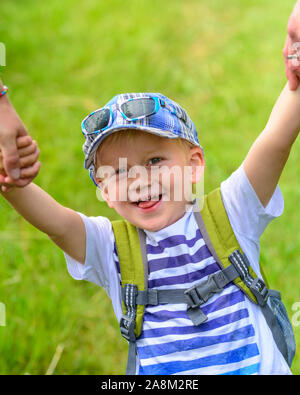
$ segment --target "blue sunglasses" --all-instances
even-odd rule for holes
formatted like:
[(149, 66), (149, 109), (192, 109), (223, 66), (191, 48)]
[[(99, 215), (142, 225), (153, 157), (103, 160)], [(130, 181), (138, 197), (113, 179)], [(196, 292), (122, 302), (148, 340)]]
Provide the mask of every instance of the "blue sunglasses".
[[(184, 114), (180, 114), (172, 107), (163, 100), (156, 97), (145, 97), (143, 98), (131, 98), (119, 105), (113, 105), (121, 114), (125, 120), (133, 122), (139, 120), (157, 113), (160, 108), (165, 108), (182, 120), (186, 123), (187, 120)], [(112, 106), (108, 106), (97, 110), (88, 115), (82, 122), (81, 128), (84, 135), (96, 134), (107, 129), (112, 125), (113, 119), (113, 115)]]

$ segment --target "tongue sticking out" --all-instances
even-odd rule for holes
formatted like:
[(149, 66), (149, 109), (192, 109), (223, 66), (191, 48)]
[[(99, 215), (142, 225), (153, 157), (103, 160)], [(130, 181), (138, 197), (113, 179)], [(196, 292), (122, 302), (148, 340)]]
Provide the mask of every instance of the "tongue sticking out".
[(138, 206), (138, 207), (143, 208), (149, 208), (153, 206), (158, 202), (157, 200), (153, 201), (149, 200), (151, 201), (144, 201), (139, 203)]

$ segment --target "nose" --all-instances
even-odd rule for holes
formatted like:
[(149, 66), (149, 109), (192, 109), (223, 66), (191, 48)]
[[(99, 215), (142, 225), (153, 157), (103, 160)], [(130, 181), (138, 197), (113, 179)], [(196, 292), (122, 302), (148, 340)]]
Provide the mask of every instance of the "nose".
[(150, 171), (146, 171), (145, 167), (143, 171), (139, 173), (139, 177), (132, 178), (128, 178), (128, 197), (130, 201), (136, 201), (142, 198), (148, 197), (149, 195), (153, 196), (158, 194), (160, 190), (160, 185), (158, 179), (152, 175)]

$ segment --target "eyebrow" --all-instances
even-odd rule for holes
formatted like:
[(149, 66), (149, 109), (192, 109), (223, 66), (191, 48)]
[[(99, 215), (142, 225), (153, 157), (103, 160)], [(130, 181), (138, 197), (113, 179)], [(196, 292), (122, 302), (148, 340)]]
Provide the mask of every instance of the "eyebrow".
[[(164, 156), (165, 153), (164, 152), (162, 148), (157, 148), (159, 149), (152, 149), (145, 152), (142, 160), (143, 162), (150, 157), (155, 154), (155, 156)], [(117, 158), (110, 164), (106, 166), (111, 166), (115, 169), (118, 170), (119, 168), (119, 162), (120, 158)], [(128, 157), (124, 157), (127, 159), (127, 163), (128, 169), (136, 165), (131, 166), (131, 165), (128, 160)], [(104, 164), (100, 164), (100, 166), (105, 166)]]
[(146, 151), (145, 155), (144, 156), (145, 159), (155, 154), (156, 155), (163, 156), (165, 154), (165, 150), (161, 149), (163, 148), (157, 148), (159, 149), (154, 149)]

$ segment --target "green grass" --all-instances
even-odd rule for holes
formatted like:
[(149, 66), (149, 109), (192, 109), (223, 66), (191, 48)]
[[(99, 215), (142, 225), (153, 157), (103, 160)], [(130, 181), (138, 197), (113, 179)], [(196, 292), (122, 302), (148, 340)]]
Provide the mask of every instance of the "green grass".
[[(282, 55), (287, 21), (294, 2), (267, 0), (221, 1), (177, 0), (153, 1), (137, 0), (124, 1), (70, 0), (49, 2), (6, 0), (1, 9), (0, 41), (5, 43), (7, 51), (7, 66), (2, 69), (1, 76), (10, 89), (10, 97), (30, 133), (40, 146), (42, 167), (36, 182), (62, 204), (89, 215), (103, 215), (116, 220), (117, 214), (96, 199), (95, 189), (83, 167), (81, 121), (87, 113), (101, 106), (117, 93), (140, 91), (161, 92), (179, 102), (189, 113), (196, 124), (206, 155), (205, 191), (216, 187), (240, 165), (255, 139), (264, 127), (274, 103), (285, 83)], [(0, 327), (0, 373), (5, 374), (45, 374), (55, 353), (62, 352), (53, 374), (121, 374), (125, 371), (127, 344), (119, 335), (118, 324), (105, 291), (89, 283), (75, 281), (68, 275), (63, 253), (44, 236), (18, 216), (4, 200), (0, 200), (0, 301), (6, 305), (6, 327)], [(299, 288), (300, 249), (298, 208), (300, 195), (299, 178), (300, 142), (297, 140), (279, 184), (285, 198), (285, 214), (268, 228), (261, 240), (261, 259), (273, 287), (281, 290), (290, 318), (293, 304), (300, 301)], [(292, 372), (300, 374), (299, 345)], [(300, 327), (295, 327), (296, 339), (300, 338)]]

